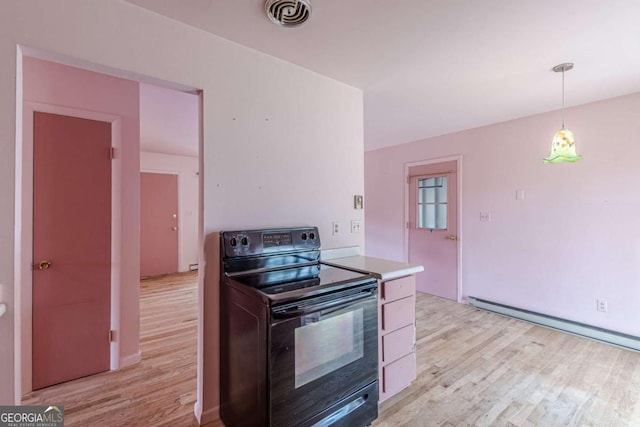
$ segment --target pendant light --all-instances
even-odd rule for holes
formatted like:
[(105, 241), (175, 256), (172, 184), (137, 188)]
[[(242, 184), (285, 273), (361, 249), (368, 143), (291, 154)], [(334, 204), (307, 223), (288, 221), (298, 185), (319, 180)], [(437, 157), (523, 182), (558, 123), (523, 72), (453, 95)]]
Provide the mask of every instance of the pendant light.
[(574, 65), (573, 63), (563, 63), (553, 67), (553, 72), (562, 72), (562, 128), (555, 133), (552, 143), (550, 156), (544, 159), (545, 163), (577, 162), (582, 159), (581, 155), (576, 154), (576, 146), (573, 132), (565, 128), (564, 119), (564, 72), (573, 69)]

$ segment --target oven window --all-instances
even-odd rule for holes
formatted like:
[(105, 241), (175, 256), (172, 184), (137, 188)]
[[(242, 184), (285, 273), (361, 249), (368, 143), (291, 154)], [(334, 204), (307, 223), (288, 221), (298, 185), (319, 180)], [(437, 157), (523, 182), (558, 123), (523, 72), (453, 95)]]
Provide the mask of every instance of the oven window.
[(363, 309), (362, 308), (334, 316), (323, 318), (317, 313), (302, 317), (302, 326), (295, 329), (295, 388), (298, 388), (312, 381), (341, 368), (363, 357)]

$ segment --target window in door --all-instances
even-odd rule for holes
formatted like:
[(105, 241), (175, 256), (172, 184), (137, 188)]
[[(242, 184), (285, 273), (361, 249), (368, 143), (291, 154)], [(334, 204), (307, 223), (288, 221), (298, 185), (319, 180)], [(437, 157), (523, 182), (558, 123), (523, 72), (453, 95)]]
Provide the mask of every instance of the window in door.
[(448, 226), (447, 223), (447, 176), (437, 176), (418, 179), (418, 215), (417, 228), (434, 230), (446, 230)]

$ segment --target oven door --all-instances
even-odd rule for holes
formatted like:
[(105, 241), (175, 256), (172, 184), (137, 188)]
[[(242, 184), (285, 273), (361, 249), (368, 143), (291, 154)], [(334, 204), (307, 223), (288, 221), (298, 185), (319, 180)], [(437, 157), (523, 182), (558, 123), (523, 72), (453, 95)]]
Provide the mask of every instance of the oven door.
[[(315, 298), (299, 301), (271, 309), (269, 384), (271, 426), (313, 425), (350, 425), (347, 420), (350, 416), (362, 420), (364, 410), (368, 413), (369, 420), (362, 425), (368, 424), (377, 417), (378, 337), (377, 306), (377, 282), (373, 281), (363, 286)], [(318, 416), (321, 412), (327, 414), (326, 421), (317, 423)], [(366, 396), (351, 396), (368, 386)], [(370, 392), (372, 383), (376, 393)], [(343, 409), (337, 406), (345, 401)]]

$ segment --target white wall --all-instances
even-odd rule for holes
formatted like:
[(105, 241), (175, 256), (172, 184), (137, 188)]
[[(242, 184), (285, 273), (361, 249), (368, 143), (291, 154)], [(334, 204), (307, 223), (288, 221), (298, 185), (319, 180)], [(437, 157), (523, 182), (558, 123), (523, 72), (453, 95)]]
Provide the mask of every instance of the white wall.
[[(575, 133), (578, 151), (585, 159), (577, 163), (552, 165), (541, 162), (549, 154), (553, 134), (560, 127), (561, 113), (557, 111), (366, 153), (365, 194), (368, 203), (366, 241), (367, 255), (402, 258), (404, 245), (404, 163), (461, 154), (462, 206), (459, 240), (462, 263), (462, 297), (472, 296), (633, 335), (640, 337), (640, 202), (638, 159), (640, 155), (640, 93), (566, 109), (566, 125)], [(597, 298), (608, 300), (608, 313), (596, 312)], [(480, 222), (480, 211), (491, 212), (491, 222)], [(525, 200), (516, 200), (516, 189), (525, 190)]]
[[(65, 56), (72, 62), (126, 71), (203, 90), (203, 145), (202, 149), (204, 205), (203, 220), (205, 233), (224, 229), (306, 225), (319, 225), (324, 248), (364, 244), (363, 234), (343, 233), (333, 237), (330, 233), (331, 220), (338, 220), (345, 224), (351, 219), (361, 219), (362, 211), (353, 211), (352, 194), (363, 194), (363, 100), (361, 91), (301, 68), (224, 40), (121, 1), (67, 0), (63, 2), (10, 0), (0, 3), (0, 251), (0, 294), (9, 304), (9, 310), (0, 322), (0, 378), (14, 379), (14, 238), (15, 180), (16, 122), (21, 117), (16, 112), (16, 45), (22, 45)], [(217, 277), (205, 277), (206, 285), (200, 284), (201, 313), (208, 313), (202, 333), (199, 404), (207, 417), (213, 416), (218, 402)], [(0, 404), (14, 403), (14, 383), (9, 380), (0, 382)]]
[(140, 171), (145, 172), (151, 172), (170, 173), (178, 175), (178, 205), (179, 209), (178, 220), (178, 268), (180, 272), (189, 271), (189, 264), (198, 264), (198, 251), (199, 247), (198, 236), (198, 187), (199, 179), (197, 174), (199, 165), (198, 157), (180, 156), (156, 153), (140, 152)]

